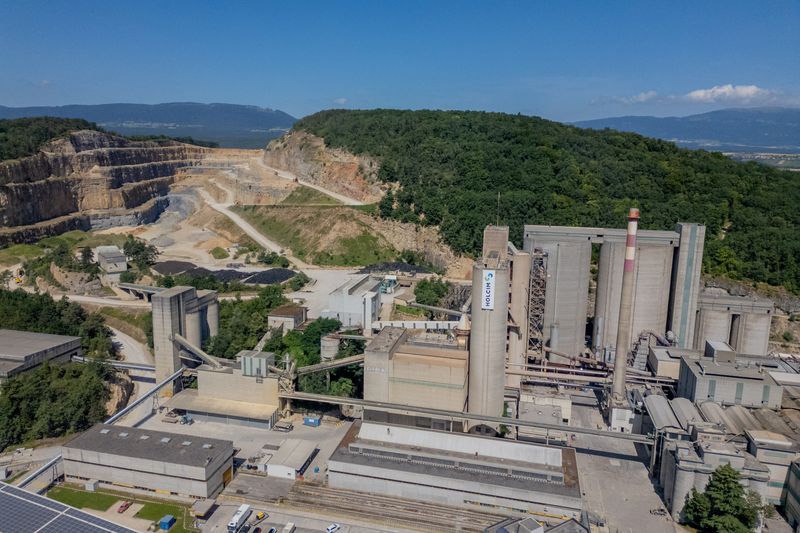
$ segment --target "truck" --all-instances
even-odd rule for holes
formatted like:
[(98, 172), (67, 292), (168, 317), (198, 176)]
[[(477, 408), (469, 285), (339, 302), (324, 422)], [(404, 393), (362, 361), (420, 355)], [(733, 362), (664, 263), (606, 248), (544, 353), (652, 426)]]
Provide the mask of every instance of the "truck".
[(293, 533), (295, 530), (295, 524), (291, 522), (288, 522), (284, 527), (282, 531), (282, 533)]
[(227, 526), (227, 533), (238, 533), (252, 513), (250, 506), (246, 504), (242, 504), (233, 515)]

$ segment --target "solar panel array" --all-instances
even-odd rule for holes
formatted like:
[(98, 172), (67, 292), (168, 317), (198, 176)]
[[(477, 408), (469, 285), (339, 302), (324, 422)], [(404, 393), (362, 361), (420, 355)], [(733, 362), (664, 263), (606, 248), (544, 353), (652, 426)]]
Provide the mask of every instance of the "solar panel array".
[(112, 523), (74, 508), (4, 483), (0, 482), (0, 533), (132, 533), (133, 530)]

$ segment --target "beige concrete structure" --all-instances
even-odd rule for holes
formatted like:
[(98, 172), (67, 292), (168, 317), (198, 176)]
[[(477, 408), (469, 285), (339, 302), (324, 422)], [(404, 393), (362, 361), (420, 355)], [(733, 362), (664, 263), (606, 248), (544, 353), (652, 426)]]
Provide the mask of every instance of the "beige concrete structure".
[(745, 430), (748, 441), (748, 452), (757, 459), (769, 469), (769, 479), (766, 490), (765, 498), (768, 503), (778, 506), (784, 505), (786, 501), (787, 484), (791, 464), (800, 457), (800, 446), (785, 436), (774, 432), (758, 430)]
[[(175, 334), (181, 335), (196, 348), (200, 348), (203, 340), (218, 333), (219, 312), (216, 291), (197, 290), (192, 287), (177, 286), (152, 294), (153, 333), (156, 373), (156, 380), (160, 382), (174, 373), (182, 364), (180, 355), (182, 349), (174, 339)], [(172, 392), (167, 387), (167, 393)]]
[(411, 337), (405, 329), (387, 327), (372, 339), (365, 348), (365, 375), (364, 396), (365, 400), (388, 402), (420, 407), (430, 407), (459, 412), (465, 410), (467, 395), (467, 365), (468, 353), (452, 344), (428, 342)]
[[(511, 265), (510, 312), (512, 325), (508, 334), (508, 346), (507, 363), (511, 368), (520, 369), (522, 365), (527, 364), (527, 356), (529, 332), (529, 320), (528, 316), (530, 275), (531, 271), (531, 257), (529, 253), (518, 250), (509, 242), (508, 247), (511, 252)], [(521, 376), (507, 374), (506, 379), (506, 386), (520, 388)]]
[(717, 362), (710, 358), (693, 359), (684, 356), (681, 361), (677, 395), (698, 403), (709, 400), (726, 405), (741, 405), (747, 407), (766, 407), (772, 409), (780, 409), (783, 389), (768, 373), (755, 367), (749, 367), (735, 363)]
[(655, 346), (650, 346), (648, 356), (648, 365), (655, 375), (659, 377), (671, 378), (676, 380), (679, 378), (681, 358), (685, 357), (690, 358), (700, 358), (702, 354), (696, 350), (684, 349), (675, 347)]
[(34, 368), (45, 362), (68, 362), (72, 356), (82, 356), (81, 337), (46, 334), (14, 330), (0, 329), (0, 383), (12, 377)]
[(265, 455), (263, 462), (259, 465), (259, 469), (265, 472), (268, 476), (294, 480), (302, 476), (313, 458), (318, 452), (318, 444), (313, 441), (298, 439), (285, 439), (274, 453), (269, 453)]
[(794, 461), (790, 466), (787, 482), (787, 487), (785, 505), (785, 513), (788, 523), (796, 533), (800, 528), (800, 461)]
[(738, 353), (754, 355), (767, 355), (771, 321), (774, 311), (774, 304), (770, 300), (758, 298), (731, 296), (724, 291), (708, 289), (702, 293), (698, 301), (698, 316), (695, 327), (694, 344), (695, 349), (702, 349), (705, 341), (719, 341), (727, 343)]
[(197, 498), (208, 498), (216, 496), (232, 477), (234, 447), (232, 441), (182, 435), (158, 431), (98, 424), (73, 439), (62, 447), (64, 474), (67, 481), (80, 482), (95, 480), (118, 489), (132, 488), (177, 496)]

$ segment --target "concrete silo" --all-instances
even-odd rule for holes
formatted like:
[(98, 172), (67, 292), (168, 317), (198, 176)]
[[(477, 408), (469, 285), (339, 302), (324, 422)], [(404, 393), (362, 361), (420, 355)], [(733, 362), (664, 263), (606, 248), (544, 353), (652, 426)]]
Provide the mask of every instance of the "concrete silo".
[[(468, 412), (491, 416), (502, 416), (504, 405), (505, 368), (508, 319), (509, 291), (509, 263), (505, 260), (500, 260), (498, 254), (492, 253), (473, 267), (472, 310), (469, 362)], [(471, 423), (470, 431), (485, 432), (486, 428), (483, 424)], [(498, 427), (491, 427), (496, 431)]]

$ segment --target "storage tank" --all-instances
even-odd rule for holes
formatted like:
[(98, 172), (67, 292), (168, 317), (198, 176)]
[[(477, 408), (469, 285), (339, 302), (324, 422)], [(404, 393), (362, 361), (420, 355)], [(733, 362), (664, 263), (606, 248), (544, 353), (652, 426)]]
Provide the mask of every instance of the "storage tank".
[[(492, 266), (476, 264), (473, 268), (472, 313), (469, 362), (468, 412), (491, 416), (502, 416), (504, 403), (505, 364), (507, 335), (509, 292), (509, 267), (506, 261), (495, 261)], [(477, 423), (472, 426), (482, 425)]]
[(339, 339), (336, 337), (328, 335), (330, 336), (323, 336), (320, 341), (320, 354), (322, 361), (332, 361), (338, 353), (339, 347)]

